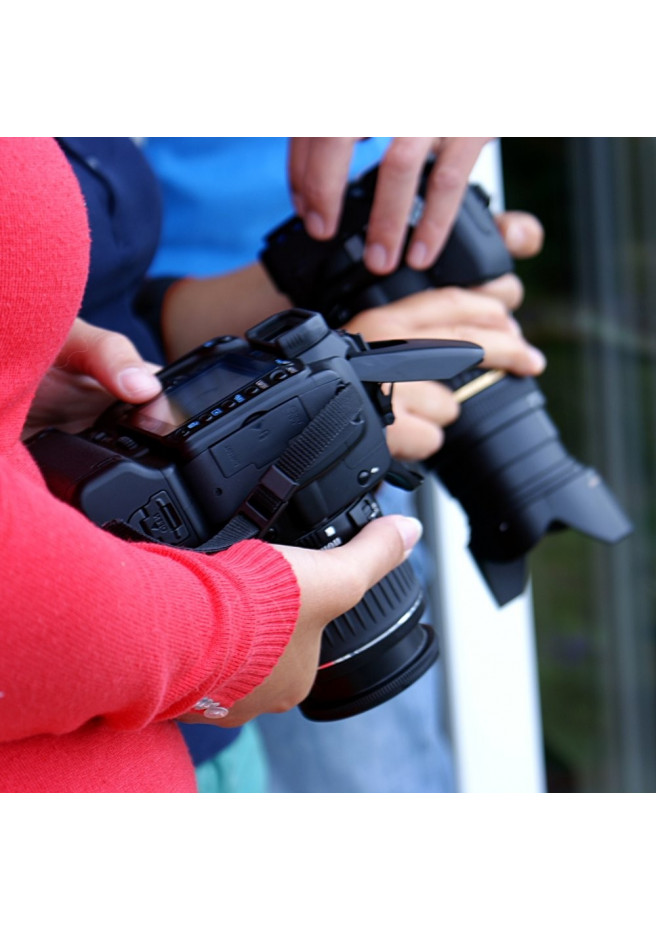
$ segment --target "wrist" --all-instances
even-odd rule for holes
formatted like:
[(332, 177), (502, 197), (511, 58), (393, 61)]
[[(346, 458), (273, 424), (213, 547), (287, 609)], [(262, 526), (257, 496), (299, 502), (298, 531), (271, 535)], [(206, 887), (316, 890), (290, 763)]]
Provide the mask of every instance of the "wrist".
[(279, 293), (259, 262), (226, 274), (203, 278), (184, 278), (169, 287), (163, 300), (161, 326), (163, 341), (169, 358), (174, 359), (209, 339), (225, 334), (242, 335), (249, 328), (278, 312), (290, 307), (290, 299)]

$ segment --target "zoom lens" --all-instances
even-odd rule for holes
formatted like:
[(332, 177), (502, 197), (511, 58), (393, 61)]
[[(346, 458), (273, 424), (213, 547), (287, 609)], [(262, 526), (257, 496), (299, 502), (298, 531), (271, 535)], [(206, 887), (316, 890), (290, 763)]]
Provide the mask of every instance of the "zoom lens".
[[(318, 672), (312, 690), (300, 707), (303, 716), (316, 721), (332, 721), (356, 715), (381, 704), (405, 690), (427, 671), (439, 656), (438, 642), (432, 627), (419, 622), (425, 608), (423, 590), (408, 560), (385, 576), (369, 590), (356, 606), (328, 624), (323, 633)], [(382, 515), (374, 495), (366, 494), (351, 507), (292, 543), (307, 548), (323, 549), (347, 543), (366, 523)]]
[(391, 572), (372, 588), (354, 608), (330, 623), (324, 632), (318, 674), (309, 696), (300, 706), (301, 711), (309, 720), (328, 721), (350, 717), (375, 707), (400, 693), (421, 677), (438, 658), (439, 652), (438, 644), (432, 627), (418, 622), (425, 606), (420, 586), (409, 563), (405, 562)]
[(534, 379), (514, 377), (500, 371), (476, 371), (461, 375), (448, 382), (462, 405), (459, 418), (445, 430), (444, 447), (426, 463), (466, 512), (470, 527), (469, 549), (497, 602), (502, 606), (522, 592), (528, 579), (528, 569), (524, 556), (548, 532), (571, 527), (607, 543), (615, 543), (631, 532), (631, 524), (597, 473), (574, 459), (564, 448), (555, 425), (546, 412), (546, 400)]

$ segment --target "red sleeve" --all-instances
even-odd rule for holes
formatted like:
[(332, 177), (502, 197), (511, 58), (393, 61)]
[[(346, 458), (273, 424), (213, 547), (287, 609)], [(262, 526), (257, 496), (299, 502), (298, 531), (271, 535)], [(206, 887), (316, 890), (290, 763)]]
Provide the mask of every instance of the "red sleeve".
[(116, 728), (136, 728), (189, 711), (200, 697), (208, 696), (226, 707), (249, 692), (270, 673), (292, 634), (299, 607), (299, 590), (289, 563), (271, 546), (259, 541), (243, 542), (216, 556), (207, 556), (183, 550), (121, 541), (92, 525), (83, 515), (52, 497), (45, 488), (0, 457), (0, 535), (4, 548), (0, 565), (0, 740), (18, 739), (38, 734), (59, 734), (74, 730), (97, 716)]

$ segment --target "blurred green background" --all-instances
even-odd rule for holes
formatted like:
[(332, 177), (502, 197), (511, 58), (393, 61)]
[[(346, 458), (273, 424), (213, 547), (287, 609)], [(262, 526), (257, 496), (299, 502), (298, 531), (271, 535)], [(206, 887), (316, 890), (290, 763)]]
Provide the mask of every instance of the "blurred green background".
[(656, 514), (655, 510), (656, 360), (656, 141), (651, 138), (503, 138), (502, 151), (506, 208), (528, 210), (540, 218), (546, 230), (542, 255), (517, 264), (527, 291), (518, 317), (529, 339), (547, 355), (548, 368), (538, 381), (548, 400), (548, 411), (571, 455), (597, 469), (628, 513), (636, 529), (631, 537), (612, 547), (571, 530), (548, 535), (532, 553), (531, 562), (548, 790), (563, 792), (652, 792), (656, 787)]

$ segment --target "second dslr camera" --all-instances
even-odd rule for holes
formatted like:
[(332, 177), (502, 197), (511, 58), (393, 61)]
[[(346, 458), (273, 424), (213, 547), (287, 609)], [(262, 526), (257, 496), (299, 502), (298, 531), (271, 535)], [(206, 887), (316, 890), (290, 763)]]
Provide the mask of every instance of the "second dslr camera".
[[(557, 429), (546, 410), (546, 400), (535, 379), (477, 368), (445, 381), (462, 405), (458, 419), (446, 429), (444, 447), (424, 464), (463, 507), (470, 525), (469, 549), (496, 602), (502, 606), (523, 592), (528, 576), (526, 555), (547, 532), (570, 526), (607, 543), (619, 542), (633, 527), (596, 471), (577, 462), (564, 448)], [(381, 276), (368, 272), (362, 260), (378, 171), (376, 167), (349, 185), (338, 232), (331, 241), (316, 241), (306, 234), (301, 218), (293, 217), (269, 234), (261, 258), (276, 286), (295, 303), (322, 313), (331, 326), (341, 327), (361, 310), (381, 306), (422, 290), (450, 285), (469, 286), (498, 277), (513, 269), (513, 262), (498, 231), (483, 191), (474, 184), (468, 188), (448, 242), (432, 267), (420, 272), (402, 263), (393, 273)], [(426, 165), (408, 230), (406, 245), (423, 210), (427, 181), (432, 165)]]

